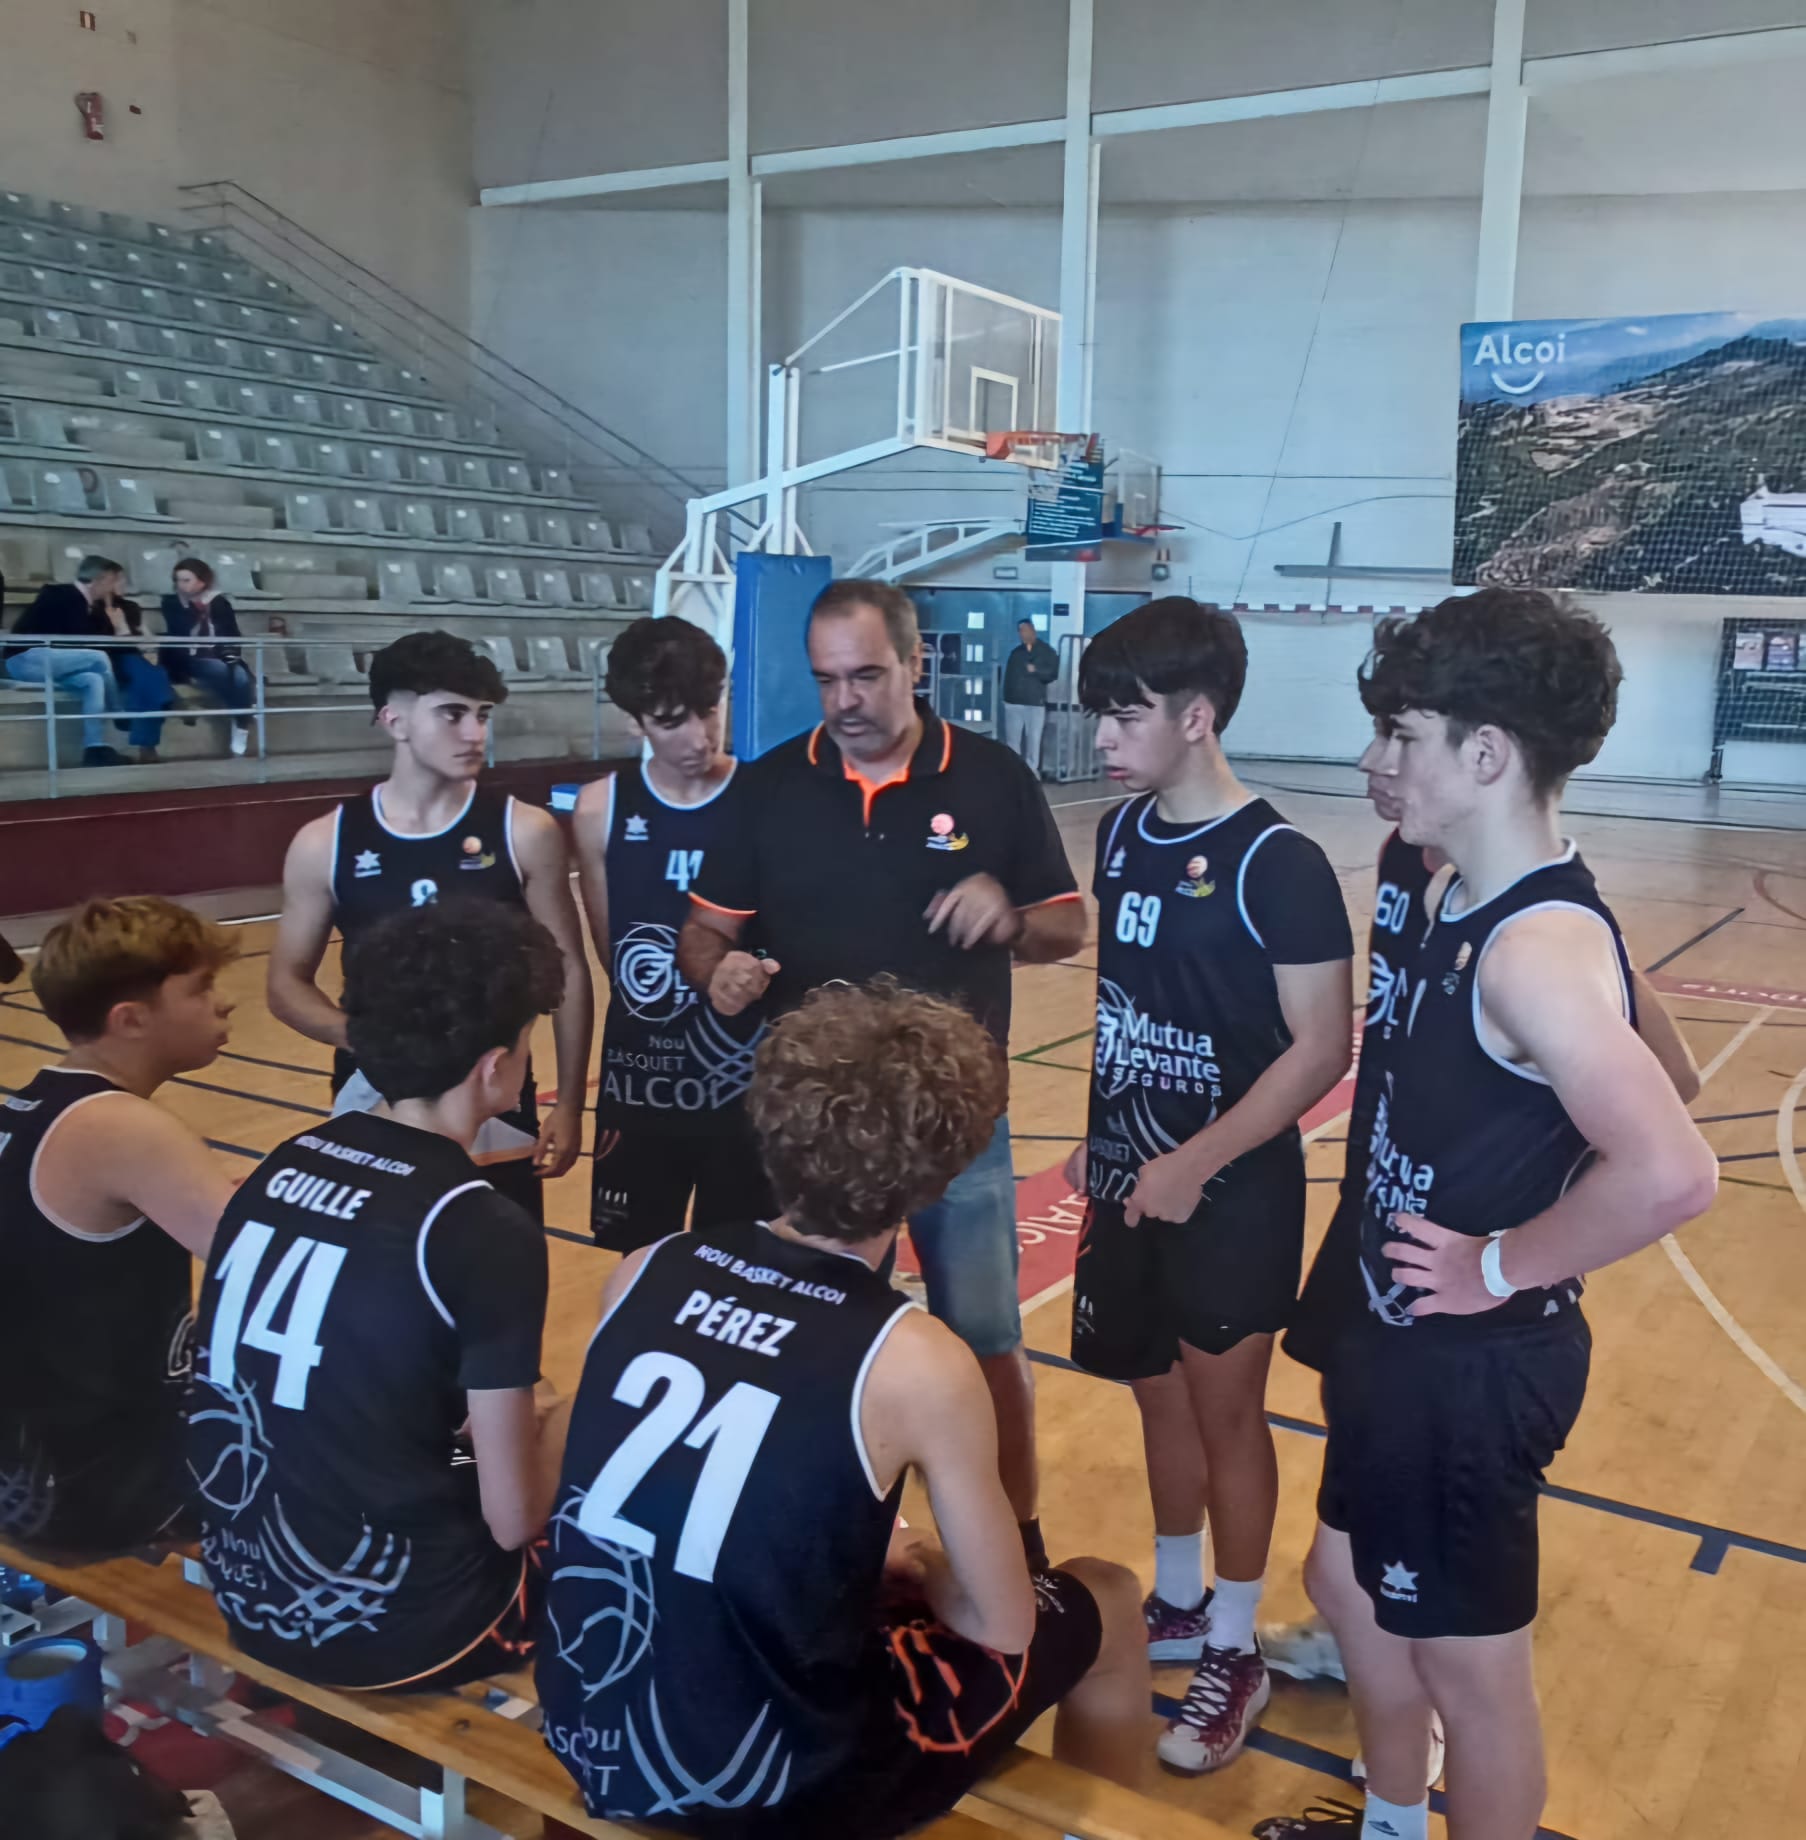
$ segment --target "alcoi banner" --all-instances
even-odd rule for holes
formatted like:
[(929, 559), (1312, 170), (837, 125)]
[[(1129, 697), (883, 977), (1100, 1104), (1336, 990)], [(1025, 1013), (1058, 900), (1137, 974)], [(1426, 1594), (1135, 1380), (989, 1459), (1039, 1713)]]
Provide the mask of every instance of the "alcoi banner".
[(1478, 323), (1463, 326), (1453, 579), (1459, 584), (1499, 584), (1602, 591), (1806, 595), (1806, 321), (1709, 312), (1625, 319)]

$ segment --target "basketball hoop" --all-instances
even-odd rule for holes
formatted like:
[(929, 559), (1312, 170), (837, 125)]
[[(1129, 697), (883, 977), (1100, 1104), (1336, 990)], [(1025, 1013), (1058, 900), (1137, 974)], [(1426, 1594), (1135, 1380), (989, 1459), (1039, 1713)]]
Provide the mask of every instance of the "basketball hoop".
[(1009, 430), (985, 434), (984, 440), (985, 457), (990, 460), (1002, 460), (1025, 465), (1049, 467), (1061, 462), (1096, 458), (1099, 436), (1030, 430)]

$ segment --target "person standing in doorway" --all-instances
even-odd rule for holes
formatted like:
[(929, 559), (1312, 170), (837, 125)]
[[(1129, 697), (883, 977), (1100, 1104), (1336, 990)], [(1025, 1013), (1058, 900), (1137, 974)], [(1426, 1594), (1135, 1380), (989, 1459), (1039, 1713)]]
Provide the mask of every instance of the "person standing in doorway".
[[(806, 643), (824, 720), (740, 771), (731, 790), (733, 820), (704, 862), (678, 946), (678, 969), (726, 1017), (765, 997), (774, 1017), (797, 1007), (812, 988), (838, 981), (862, 983), (881, 975), (961, 1004), (1007, 1049), (1013, 962), (1055, 962), (1080, 950), (1086, 928), (1082, 901), (1046, 799), (1024, 764), (997, 741), (948, 724), (913, 694), (923, 653), (915, 606), (904, 592), (884, 582), (843, 578), (822, 591), (811, 612)], [(908, 1222), (932, 1308), (978, 1355), (998, 1418), (1001, 1473), (1032, 1563), (1046, 1560), (1037, 1519), (1032, 1374), (1022, 1345), (1014, 1179), (1007, 1115), (973, 1162)]]
[(1057, 653), (1038, 633), (1033, 622), (1025, 617), (1017, 623), (1018, 643), (1005, 660), (1003, 684), (1003, 737), (1006, 745), (1022, 757), (1039, 777), (1048, 688), (1058, 677), (1059, 665)]

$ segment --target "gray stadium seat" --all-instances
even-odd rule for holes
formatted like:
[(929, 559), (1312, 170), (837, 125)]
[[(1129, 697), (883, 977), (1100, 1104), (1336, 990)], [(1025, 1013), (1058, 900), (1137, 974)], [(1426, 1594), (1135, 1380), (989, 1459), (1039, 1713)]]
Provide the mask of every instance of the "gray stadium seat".
[(173, 363), (211, 365), (221, 361), (204, 339), (192, 338), (189, 334), (173, 328), (144, 326), (139, 331), (139, 345), (145, 352)]
[(416, 423), (423, 435), (429, 438), (442, 441), (455, 441), (461, 438), (457, 415), (451, 411), (420, 407), (414, 411)]
[(361, 389), (387, 393), (393, 389), (393, 379), (388, 366), (370, 360), (341, 360), (339, 366), (340, 374), (346, 382)]
[(132, 322), (106, 316), (93, 322), (96, 343), (121, 352), (135, 353), (141, 350), (140, 328)]
[(444, 487), (450, 484), (446, 459), (440, 454), (422, 451), (415, 454), (412, 459), (412, 478), (416, 483)]
[(259, 384), (240, 383), (226, 385), (228, 406), (236, 413), (263, 419), (273, 419), (270, 393), (267, 387)]
[(617, 547), (612, 530), (606, 521), (597, 516), (584, 516), (577, 519), (576, 534), (579, 546), (586, 549), (612, 551)]
[(512, 604), (526, 604), (529, 599), (520, 567), (513, 565), (495, 565), (487, 568), (485, 574), (489, 599)]
[(449, 601), (474, 602), (480, 598), (470, 565), (462, 563), (441, 563), (436, 566), (435, 576), (438, 594)]
[(524, 675), (520, 669), (515, 654), (512, 640), (505, 636), (494, 635), (475, 639), (473, 643), (476, 649), (489, 657), (495, 664), (504, 680), (515, 680)]
[(413, 437), (417, 432), (413, 411), (405, 405), (384, 403), (376, 406), (379, 424), (384, 431), (396, 436)]
[(557, 466), (541, 466), (539, 470), (539, 491), (547, 496), (570, 497), (573, 492), (573, 483), (569, 469)]
[(338, 527), (328, 497), (323, 493), (290, 491), (284, 494), (285, 525), (291, 531), (327, 531)]
[[(223, 368), (237, 370), (258, 369), (251, 361), (251, 355), (241, 341), (217, 334), (208, 336), (204, 342), (206, 360)], [(174, 338), (183, 338), (181, 334), (173, 334)]]
[(204, 427), (196, 430), (195, 441), (196, 459), (201, 462), (225, 466), (239, 466), (244, 464), (238, 431)]
[[(216, 381), (208, 376), (185, 375), (177, 380), (176, 397), (183, 405), (210, 415), (218, 412), (222, 406)], [(228, 394), (225, 405), (228, 409), (237, 410), (236, 392)]]
[(492, 463), (490, 471), (495, 488), (502, 491), (517, 493), (523, 496), (532, 495), (534, 488), (527, 466), (521, 461), (502, 460)]
[(339, 379), (336, 365), (330, 357), (319, 353), (303, 352), (295, 354), (294, 373), (298, 379), (322, 385), (336, 384)]
[(72, 233), (90, 232), (99, 228), (98, 220), (87, 208), (71, 204), (47, 201), (44, 213), (45, 221), (54, 227)]
[(575, 676), (563, 638), (549, 635), (526, 638), (526, 652), (528, 667), (534, 674), (559, 679)]
[(618, 585), (623, 597), (623, 605), (627, 610), (640, 611), (650, 610), (653, 600), (653, 577), (643, 573), (630, 573), (622, 577)]
[(79, 321), (73, 313), (62, 309), (40, 308), (35, 311), (34, 318), (37, 334), (41, 338), (67, 343), (83, 343), (83, 332)]
[(614, 577), (610, 571), (599, 569), (586, 569), (578, 572), (582, 604), (593, 607), (614, 608), (618, 603)]
[(620, 542), (623, 549), (636, 554), (652, 554), (653, 546), (650, 530), (644, 523), (631, 522), (622, 524), (619, 528)]
[[(15, 503), (11, 487), (4, 466), (0, 466), (0, 510), (10, 510), (15, 508)], [(5, 572), (0, 569), (0, 575)]]
[(140, 597), (160, 595), (170, 590), (172, 571), (184, 553), (173, 545), (134, 544), (126, 546), (125, 558), (129, 583)]
[(531, 546), (534, 541), (526, 513), (518, 508), (497, 507), (492, 510), (492, 538), (495, 542), (511, 546)]
[(286, 347), (270, 345), (260, 345), (251, 349), (252, 367), (270, 376), (291, 377), (296, 375), (298, 370), (296, 355)]
[(492, 489), (493, 484), (487, 459), (465, 456), (457, 461), (453, 483), (466, 490), (487, 492)]
[(537, 519), (539, 543), (545, 546), (562, 549), (569, 549), (576, 546), (569, 515), (564, 513), (540, 513)]
[(568, 571), (558, 568), (541, 567), (533, 569), (532, 578), (535, 599), (542, 604), (563, 607), (574, 605)]
[(418, 567), (412, 560), (385, 560), (378, 563), (378, 582), (379, 596), (384, 602), (404, 604), (415, 603), (433, 598), (422, 584)]
[(337, 426), (354, 431), (368, 431), (372, 426), (369, 405), (359, 397), (340, 397), (332, 400), (331, 418)]
[(463, 544), (485, 544), (487, 540), (480, 508), (471, 505), (451, 504), (445, 508), (445, 533), (448, 538)]
[(370, 481), (399, 482), (401, 478), (399, 456), (394, 449), (377, 446), (369, 446), (358, 449), (363, 476)]
[(589, 679), (600, 667), (605, 669), (608, 652), (612, 642), (612, 636), (594, 635), (580, 636), (577, 643), (578, 667), (581, 675)]
[(167, 290), (159, 287), (144, 285), (135, 291), (136, 310), (159, 318), (169, 319), (187, 317), (180, 309), (181, 303)]
[(344, 443), (332, 441), (315, 441), (306, 444), (305, 455), (314, 469), (330, 477), (349, 478), (353, 476), (351, 451)]
[(114, 372), (114, 393), (122, 399), (155, 401), (162, 399), (159, 393), (160, 380), (134, 366), (121, 366)]
[[(40, 511), (84, 514), (95, 508), (90, 503), (90, 498), (79, 471), (72, 467), (39, 465), (32, 469), (31, 476), (35, 504)], [(99, 509), (105, 509), (104, 493), (101, 502)]]
[(95, 311), (115, 311), (126, 304), (123, 292), (114, 282), (99, 276), (90, 276), (65, 289), (69, 298), (80, 301)]
[(439, 534), (436, 524), (432, 505), (424, 501), (403, 500), (399, 514), (398, 523), (401, 534), (427, 540), (437, 540)]
[(241, 553), (226, 551), (215, 551), (206, 557), (215, 570), (215, 586), (222, 593), (229, 595), (255, 595), (261, 592), (256, 582), (249, 558)]
[(464, 418), (468, 429), (468, 438), (478, 444), (491, 446), (500, 445), (500, 434), (499, 425), (494, 415), (485, 411), (472, 411)]
[(287, 435), (262, 434), (254, 438), (256, 464), (273, 471), (294, 472), (301, 470), (296, 442)]
[(13, 410), (18, 440), (42, 446), (70, 446), (66, 423), (66, 410), (48, 405), (20, 403)]
[(364, 534), (387, 535), (388, 531), (383, 513), (382, 500), (359, 492), (346, 495), (343, 501), (343, 520), (345, 529)]
[(323, 424), (326, 419), (321, 397), (311, 390), (292, 390), (284, 393), (281, 398), (285, 420), (311, 424)]
[(364, 685), (368, 675), (359, 665), (351, 646), (342, 644), (307, 644), (301, 647), (307, 673), (325, 684), (337, 686)]
[(152, 487), (138, 478), (116, 476), (108, 484), (107, 490), (110, 508), (115, 515), (146, 519), (158, 519), (164, 516)]

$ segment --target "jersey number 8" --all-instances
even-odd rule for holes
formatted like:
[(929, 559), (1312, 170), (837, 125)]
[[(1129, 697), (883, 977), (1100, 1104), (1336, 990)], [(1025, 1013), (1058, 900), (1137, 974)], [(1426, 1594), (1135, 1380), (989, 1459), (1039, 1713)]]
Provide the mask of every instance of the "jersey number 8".
[(1115, 934), (1118, 941), (1127, 945), (1152, 946), (1158, 926), (1162, 904), (1160, 896), (1128, 892), (1123, 895), (1116, 915)]

